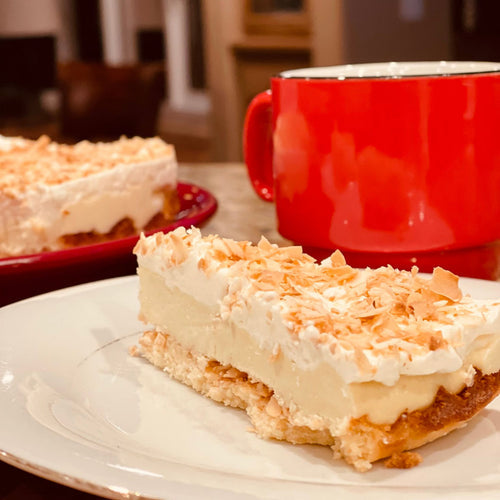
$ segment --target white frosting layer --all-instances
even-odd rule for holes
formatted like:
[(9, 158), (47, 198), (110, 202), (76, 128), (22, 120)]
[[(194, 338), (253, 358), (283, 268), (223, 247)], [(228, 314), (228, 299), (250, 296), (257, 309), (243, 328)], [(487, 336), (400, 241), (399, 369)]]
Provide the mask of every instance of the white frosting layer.
[[(120, 165), (94, 174), (53, 185), (40, 184), (32, 186), (23, 192), (8, 195), (0, 193), (0, 255), (15, 255), (33, 253), (48, 249), (55, 249), (59, 248), (58, 239), (64, 235), (93, 231), (104, 234), (110, 231), (116, 223), (127, 217), (131, 218), (137, 228), (141, 228), (156, 214), (162, 210), (164, 197), (160, 190), (168, 186), (176, 187), (177, 167), (175, 155), (161, 159)], [(9, 148), (5, 138), (0, 141), (0, 149)]]
[[(211, 267), (206, 271), (201, 270), (213, 249), (212, 241), (204, 239), (196, 228), (188, 231), (190, 244), (188, 248), (182, 247), (183, 228), (175, 231), (173, 244), (162, 244), (156, 237), (142, 238), (136, 249), (139, 265), (162, 276), (167, 287), (177, 288), (207, 306), (220, 308), (220, 315), (251, 335), (261, 349), (281, 352), (303, 370), (313, 370), (323, 363), (330, 364), (346, 383), (375, 381), (387, 385), (394, 385), (403, 374), (412, 376), (455, 372), (463, 367), (466, 359), (474, 359), (475, 366), (487, 374), (500, 369), (500, 360), (492, 360), (488, 356), (489, 345), (493, 349), (500, 337), (500, 301), (473, 300), (467, 297), (445, 308), (444, 320), (424, 320), (421, 325), (426, 331), (437, 332), (444, 341), (436, 349), (404, 338), (405, 328), (411, 328), (403, 323), (398, 325), (403, 335), (381, 340), (377, 336), (370, 345), (357, 348), (355, 344), (340, 340), (333, 335), (326, 336), (312, 323), (305, 322), (297, 332), (297, 325), (289, 321), (290, 303), (273, 290), (256, 290), (253, 281), (235, 264)], [(334, 286), (322, 295), (306, 287), (302, 290), (305, 308), (309, 299), (325, 303), (325, 309), (348, 312), (350, 305), (343, 297), (343, 286)], [(358, 272), (353, 286), (362, 286), (373, 274), (372, 269)], [(326, 261), (317, 267), (327, 267), (331, 264)], [(480, 349), (482, 354), (474, 357)]]

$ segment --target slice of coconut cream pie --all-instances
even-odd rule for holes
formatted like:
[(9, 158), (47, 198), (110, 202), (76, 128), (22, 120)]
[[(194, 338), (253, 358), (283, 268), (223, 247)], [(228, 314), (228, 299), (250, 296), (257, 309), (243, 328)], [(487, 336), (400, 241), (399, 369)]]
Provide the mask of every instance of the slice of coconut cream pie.
[(405, 452), (435, 439), (464, 424), (497, 395), (500, 388), (500, 301), (481, 301), (462, 296), (456, 275), (437, 267), (430, 279), (418, 275), (416, 269), (406, 272), (387, 267), (361, 270), (350, 268), (338, 251), (319, 265), (297, 247), (279, 248), (263, 238), (258, 245), (211, 236), (202, 237), (198, 229), (178, 229), (171, 233), (142, 237), (135, 248), (140, 280), (140, 316), (150, 326), (140, 340), (139, 353), (175, 378), (216, 401), (246, 410), (258, 436), (298, 443), (314, 443), (331, 446), (335, 452), (361, 472), (370, 468), (373, 461), (390, 456), (387, 466), (408, 467), (419, 462), (418, 454)]
[(178, 210), (177, 187), (177, 166), (174, 148), (158, 138), (125, 138), (109, 143), (92, 143), (84, 141), (74, 145), (57, 144), (44, 135), (38, 141), (0, 136), (0, 257), (22, 255), (104, 241), (139, 233), (142, 229), (157, 228), (174, 218)]

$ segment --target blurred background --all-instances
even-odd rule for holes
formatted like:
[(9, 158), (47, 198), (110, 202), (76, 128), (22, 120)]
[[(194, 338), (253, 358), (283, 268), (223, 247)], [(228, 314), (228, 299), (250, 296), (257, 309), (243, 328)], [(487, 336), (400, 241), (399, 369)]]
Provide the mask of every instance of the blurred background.
[(500, 2), (495, 0), (37, 0), (0, 0), (0, 134), (37, 138), (43, 133), (58, 141), (70, 143), (80, 140), (110, 140), (123, 135), (160, 136), (174, 144), (181, 162), (241, 161), (241, 133), (245, 110), (252, 97), (269, 86), (269, 78), (280, 71), (299, 67), (382, 61), (441, 60), (500, 60)]

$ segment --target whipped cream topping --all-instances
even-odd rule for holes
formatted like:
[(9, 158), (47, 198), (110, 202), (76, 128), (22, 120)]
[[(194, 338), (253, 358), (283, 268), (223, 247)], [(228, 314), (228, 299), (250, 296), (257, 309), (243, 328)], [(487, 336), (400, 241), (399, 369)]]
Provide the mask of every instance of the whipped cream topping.
[[(198, 301), (216, 309), (220, 318), (231, 322), (247, 331), (262, 348), (287, 357), (304, 370), (312, 370), (324, 363), (331, 365), (346, 383), (375, 381), (388, 385), (395, 385), (401, 375), (420, 375), (454, 372), (463, 368), (466, 360), (473, 357), (476, 350), (485, 350), (490, 345), (496, 345), (500, 335), (500, 301), (474, 300), (461, 294), (456, 276), (437, 267), (431, 279), (420, 276), (415, 268), (410, 272), (396, 270), (390, 267), (356, 270), (347, 265), (341, 254), (337, 252), (319, 264), (296, 247), (279, 248), (262, 238), (258, 245), (210, 236), (203, 238), (199, 230), (180, 228), (165, 235), (159, 233), (147, 238), (142, 236), (135, 249), (140, 267), (145, 267), (163, 277), (166, 286), (178, 288)], [(475, 356), (475, 367), (487, 371), (487, 367), (482, 367), (480, 357)]]
[(110, 143), (80, 143), (74, 146), (60, 145), (46, 140), (32, 141), (16, 138), (0, 137), (0, 256), (19, 255), (60, 248), (59, 238), (64, 235), (91, 232), (108, 233), (117, 222), (127, 217), (132, 219), (136, 227), (141, 228), (163, 208), (164, 196), (161, 190), (169, 186), (176, 187), (177, 165), (173, 148), (159, 139), (124, 139)]

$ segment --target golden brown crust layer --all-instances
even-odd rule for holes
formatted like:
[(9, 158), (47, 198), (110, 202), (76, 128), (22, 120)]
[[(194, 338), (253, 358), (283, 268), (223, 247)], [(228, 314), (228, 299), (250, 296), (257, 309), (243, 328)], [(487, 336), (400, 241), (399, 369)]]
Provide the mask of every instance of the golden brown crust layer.
[(113, 240), (127, 237), (138, 233), (132, 221), (130, 218), (124, 218), (116, 224), (113, 227), (109, 232), (104, 234), (93, 231), (89, 232), (64, 235), (59, 238), (62, 247), (68, 248), (100, 243)]
[(451, 394), (441, 387), (436, 394), (433, 404), (426, 408), (403, 414), (391, 425), (375, 425), (366, 417), (351, 420), (348, 428), (339, 445), (339, 451), (346, 459), (350, 463), (354, 464), (352, 460), (363, 461), (370, 463), (423, 445), (436, 439), (463, 425), (468, 421), (500, 393), (500, 372), (484, 375), (478, 371), (471, 386), (465, 388), (457, 394)]
[(174, 220), (179, 212), (180, 208), (180, 203), (177, 190), (170, 187), (166, 187), (162, 190), (164, 197), (162, 211), (154, 216), (145, 226), (144, 230), (148, 231), (163, 227)]

